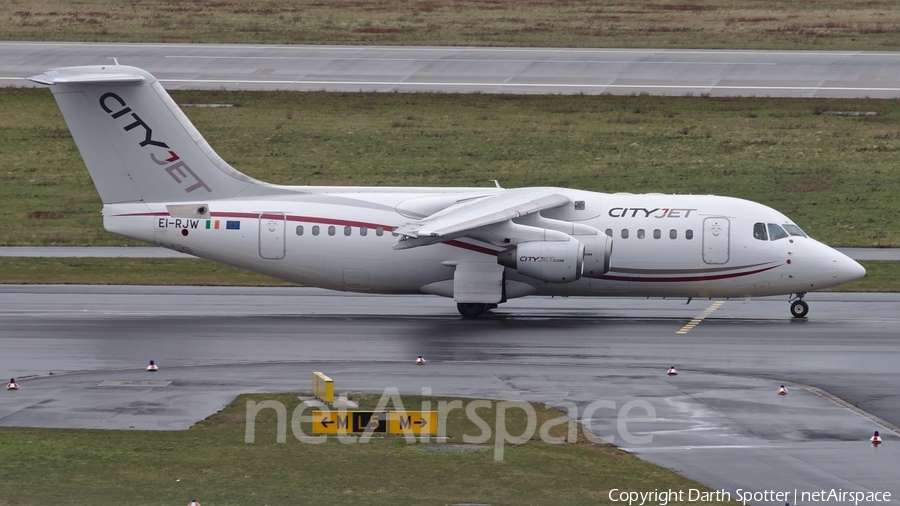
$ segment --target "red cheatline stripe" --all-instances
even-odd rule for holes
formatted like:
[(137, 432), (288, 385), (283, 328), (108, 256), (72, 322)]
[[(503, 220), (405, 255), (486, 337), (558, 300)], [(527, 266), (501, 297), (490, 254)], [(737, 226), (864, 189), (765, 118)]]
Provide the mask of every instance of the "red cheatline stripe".
[(726, 274), (704, 276), (678, 277), (643, 277), (615, 276), (603, 275), (593, 277), (599, 279), (620, 281), (643, 282), (679, 282), (702, 281), (706, 281), (733, 278), (754, 274), (767, 271), (780, 266), (776, 265), (765, 268), (751, 271)]
[[(286, 219), (286, 221), (303, 222), (345, 226), (374, 228), (381, 227), (385, 230), (390, 231), (394, 229), (393, 225), (387, 225), (365, 222), (304, 216), (297, 216), (291, 215), (285, 216), (281, 214), (263, 213), (249, 213), (227, 212), (211, 212), (209, 216), (219, 218), (239, 218), (256, 219), (261, 218), (266, 219), (279, 220)], [(169, 212), (152, 212), (148, 213), (139, 213), (121, 214), (115, 216), (169, 216)], [(208, 219), (206, 218), (189, 218), (192, 219)]]
[[(331, 225), (375, 228), (380, 227), (389, 232), (393, 230), (394, 226), (364, 222), (304, 216), (297, 216), (289, 215), (285, 218), (282, 214), (263, 213), (261, 218), (266, 219), (280, 220), (285, 219), (289, 221), (324, 224)], [(499, 252), (485, 247), (470, 244), (456, 240), (445, 241), (444, 244), (484, 254), (495, 256)], [(260, 217), (259, 213), (214, 212), (213, 212), (209, 215), (218, 218), (241, 218), (256, 219)], [(116, 215), (119, 216), (168, 216), (169, 212), (155, 212), (151, 213), (139, 213)]]

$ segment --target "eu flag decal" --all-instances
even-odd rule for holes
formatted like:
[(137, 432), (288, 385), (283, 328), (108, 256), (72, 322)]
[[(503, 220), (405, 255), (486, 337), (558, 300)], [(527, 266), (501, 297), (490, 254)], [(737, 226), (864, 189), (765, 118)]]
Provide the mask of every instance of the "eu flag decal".
[(240, 228), (240, 221), (236, 221), (228, 220), (226, 223), (226, 229), (229, 230), (239, 230)]

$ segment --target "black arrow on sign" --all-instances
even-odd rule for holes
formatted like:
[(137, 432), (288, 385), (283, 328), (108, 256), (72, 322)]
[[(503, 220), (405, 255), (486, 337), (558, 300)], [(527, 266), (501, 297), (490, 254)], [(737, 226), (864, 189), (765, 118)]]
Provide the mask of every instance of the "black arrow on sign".
[(427, 421), (423, 418), (420, 417), (420, 420), (416, 422), (412, 422), (415, 423), (413, 424), (420, 425), (420, 427), (423, 427), (427, 425)]
[(333, 424), (336, 422), (329, 420), (326, 416), (321, 422), (322, 425), (327, 428), (329, 424)]

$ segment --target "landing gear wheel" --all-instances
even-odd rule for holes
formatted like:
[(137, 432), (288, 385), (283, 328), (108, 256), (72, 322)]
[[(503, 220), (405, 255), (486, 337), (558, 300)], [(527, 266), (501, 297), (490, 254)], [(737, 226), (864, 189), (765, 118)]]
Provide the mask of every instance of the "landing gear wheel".
[(791, 303), (790, 310), (793, 317), (798, 318), (803, 318), (808, 314), (809, 310), (809, 305), (805, 301), (801, 300), (796, 300)]
[(485, 312), (488, 308), (488, 304), (478, 303), (458, 303), (457, 308), (459, 312), (463, 317), (468, 318), (476, 318)]

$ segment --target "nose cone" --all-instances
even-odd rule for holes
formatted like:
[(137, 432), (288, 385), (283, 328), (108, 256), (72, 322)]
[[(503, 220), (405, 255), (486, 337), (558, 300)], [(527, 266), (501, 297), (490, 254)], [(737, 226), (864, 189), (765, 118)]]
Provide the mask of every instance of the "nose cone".
[(862, 278), (866, 273), (865, 268), (857, 262), (843, 254), (838, 254), (840, 255), (837, 261), (838, 265), (838, 278), (841, 283), (853, 281)]

